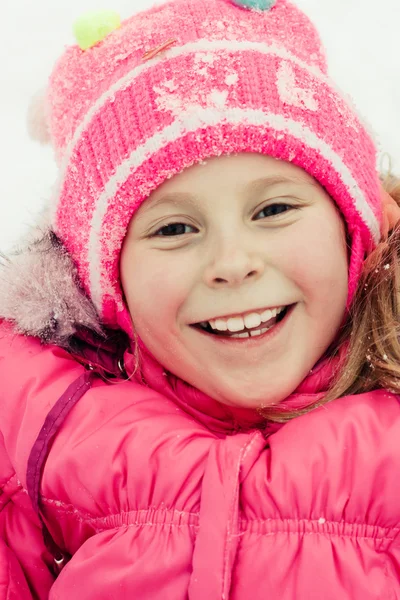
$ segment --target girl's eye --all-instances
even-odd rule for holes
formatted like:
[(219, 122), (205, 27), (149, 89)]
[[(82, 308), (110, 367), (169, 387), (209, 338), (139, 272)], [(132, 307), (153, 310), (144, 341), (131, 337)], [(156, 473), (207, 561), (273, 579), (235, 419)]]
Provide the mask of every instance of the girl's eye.
[(186, 233), (190, 233), (189, 229), (195, 229), (191, 226), (183, 223), (171, 223), (164, 226), (157, 230), (153, 235), (153, 237), (175, 237), (183, 235)]
[(257, 215), (261, 215), (260, 219), (264, 218), (277, 216), (294, 208), (286, 203), (275, 203), (264, 207)]

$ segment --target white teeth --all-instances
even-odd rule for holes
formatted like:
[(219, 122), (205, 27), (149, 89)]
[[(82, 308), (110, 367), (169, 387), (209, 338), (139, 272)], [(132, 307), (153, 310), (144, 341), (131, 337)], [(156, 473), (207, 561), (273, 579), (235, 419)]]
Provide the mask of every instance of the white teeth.
[(225, 320), (221, 319), (216, 319), (214, 323), (216, 325), (214, 326), (211, 321), (210, 323), (212, 327), (221, 331), (226, 331), (228, 328), (227, 323)]
[(257, 330), (242, 333), (238, 334), (234, 334), (228, 337), (233, 338), (246, 338), (258, 336), (263, 334), (273, 327), (267, 327), (269, 328), (264, 328)]
[(251, 314), (245, 316), (244, 318), (244, 322), (245, 326), (249, 329), (260, 326), (261, 320), (262, 320), (260, 315), (256, 313), (249, 313)]
[(256, 336), (261, 335), (261, 330), (253, 330), (255, 331), (251, 331), (250, 334), (252, 337)]
[(266, 309), (261, 315), (261, 320), (262, 322), (266, 322), (270, 320), (274, 315), (273, 313), (274, 311), (270, 309)]
[(279, 307), (281, 308), (268, 309), (261, 314), (261, 320), (262, 322), (266, 322), (273, 318), (274, 318), (279, 314), (286, 308), (284, 307)]
[(227, 322), (227, 327), (229, 331), (233, 332), (242, 331), (244, 328), (244, 322), (242, 317), (232, 317), (234, 318), (229, 318)]
[(264, 323), (274, 318), (286, 308), (284, 306), (279, 308), (268, 309), (259, 314), (255, 312), (247, 314), (244, 318), (240, 317), (235, 317), (227, 319), (220, 318), (210, 320), (209, 323), (212, 329), (220, 331), (225, 331), (236, 332), (241, 331), (246, 328), (251, 329), (257, 327), (262, 323)]

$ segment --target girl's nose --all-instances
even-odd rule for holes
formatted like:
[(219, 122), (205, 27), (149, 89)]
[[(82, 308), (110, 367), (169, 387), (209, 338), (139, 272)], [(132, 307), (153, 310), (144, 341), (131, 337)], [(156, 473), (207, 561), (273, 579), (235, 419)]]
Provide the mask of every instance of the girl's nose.
[(250, 251), (241, 246), (239, 240), (230, 239), (230, 243), (226, 241), (218, 253), (214, 255), (204, 271), (204, 278), (207, 285), (213, 287), (239, 287), (246, 279), (257, 279), (264, 271), (264, 263), (260, 254), (255, 252), (254, 248)]

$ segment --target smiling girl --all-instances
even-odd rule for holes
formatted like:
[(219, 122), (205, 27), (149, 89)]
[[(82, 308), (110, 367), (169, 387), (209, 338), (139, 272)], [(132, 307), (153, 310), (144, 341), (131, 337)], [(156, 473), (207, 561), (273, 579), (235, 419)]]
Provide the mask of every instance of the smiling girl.
[(3, 262), (0, 305), (0, 599), (96, 600), (136, 598), (143, 600), (311, 600), (400, 598), (400, 524), (399, 288), (400, 186), (389, 173), (383, 186), (376, 168), (376, 149), (362, 120), (329, 78), (323, 48), (312, 23), (288, 0), (171, 0), (121, 22), (115, 13), (90, 14), (76, 24), (77, 45), (67, 48), (50, 77), (40, 119), (30, 126), (38, 139), (51, 141), (61, 170), (55, 192), (40, 229)]
[(262, 154), (242, 153), (237, 155), (212, 158), (204, 165), (195, 165), (167, 181), (154, 191), (132, 219), (121, 253), (121, 280), (136, 332), (153, 356), (169, 371), (224, 404), (251, 409), (280, 403), (297, 387), (333, 341), (344, 317), (348, 288), (346, 236), (344, 223), (332, 200), (320, 185), (301, 168)]

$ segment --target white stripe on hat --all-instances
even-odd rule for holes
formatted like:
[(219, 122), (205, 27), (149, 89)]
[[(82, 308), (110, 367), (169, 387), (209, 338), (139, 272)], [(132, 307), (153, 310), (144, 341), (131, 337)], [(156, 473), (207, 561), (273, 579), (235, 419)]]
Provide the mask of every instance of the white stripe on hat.
[(253, 50), (265, 55), (274, 55), (292, 62), (308, 72), (312, 76), (326, 83), (340, 95), (345, 103), (345, 99), (329, 77), (324, 74), (317, 66), (310, 65), (291, 53), (283, 47), (260, 42), (229, 40), (214, 40), (200, 39), (200, 40), (168, 49), (168, 53), (142, 63), (113, 84), (109, 89), (105, 91), (89, 109), (76, 129), (65, 150), (60, 169), (60, 179), (57, 189), (61, 189), (67, 167), (76, 144), (96, 114), (104, 105), (110, 99), (120, 90), (126, 87), (130, 84), (144, 72), (154, 67), (158, 63), (172, 58), (197, 52), (218, 52), (222, 50), (232, 52), (249, 51)]
[(318, 137), (313, 131), (301, 123), (276, 114), (266, 113), (258, 109), (227, 108), (222, 113), (214, 108), (204, 108), (200, 105), (191, 110), (184, 113), (171, 124), (155, 134), (142, 145), (133, 151), (128, 158), (118, 166), (114, 175), (108, 180), (102, 193), (97, 200), (91, 222), (88, 246), (87, 261), (89, 265), (91, 296), (96, 307), (101, 310), (103, 294), (101, 283), (101, 234), (104, 218), (108, 211), (109, 204), (119, 188), (127, 179), (132, 171), (138, 168), (145, 160), (154, 155), (169, 143), (176, 141), (188, 133), (193, 132), (200, 128), (214, 126), (224, 123), (234, 126), (246, 123), (250, 125), (270, 127), (278, 131), (287, 132), (303, 142), (310, 148), (317, 150), (329, 162), (340, 177), (354, 201), (356, 209), (371, 232), (374, 239), (377, 243), (381, 235), (379, 224), (367, 200), (348, 167), (344, 163), (340, 156), (323, 140)]

